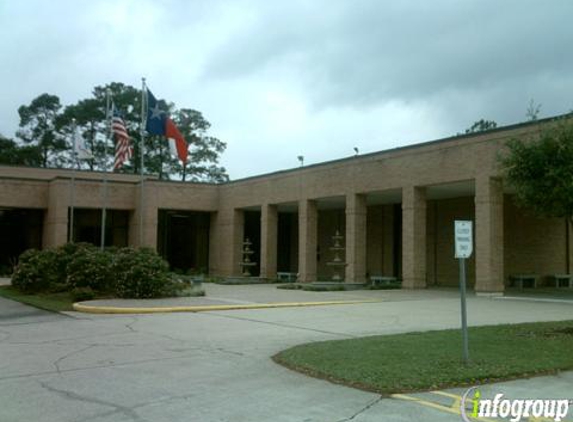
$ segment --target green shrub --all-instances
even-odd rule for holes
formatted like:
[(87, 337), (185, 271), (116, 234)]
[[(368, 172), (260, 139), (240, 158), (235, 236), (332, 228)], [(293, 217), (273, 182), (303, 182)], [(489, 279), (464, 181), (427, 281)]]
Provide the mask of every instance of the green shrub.
[(339, 286), (335, 285), (324, 286), (318, 285), (309, 284), (307, 285), (303, 285), (302, 289), (305, 291), (322, 292), (344, 291), (345, 287), (342, 285)]
[(118, 297), (125, 298), (151, 298), (164, 296), (167, 285), (170, 281), (170, 277), (168, 271), (169, 267), (166, 261), (161, 258), (154, 250), (146, 248), (139, 249), (127, 248), (122, 248), (114, 255), (111, 269), (115, 279), (115, 293)]
[(72, 289), (81, 288), (89, 288), (95, 292), (109, 292), (112, 288), (111, 268), (112, 260), (111, 254), (107, 251), (103, 251), (97, 248), (94, 247), (90, 248), (79, 248), (69, 257), (69, 261), (66, 268), (68, 286)]
[(66, 280), (67, 276), (67, 268), (70, 262), (72, 261), (75, 254), (80, 251), (90, 250), (94, 250), (98, 249), (93, 245), (88, 243), (81, 242), (77, 243), (67, 243), (55, 249), (57, 256), (57, 272), (61, 280)]
[(21, 291), (26, 292), (56, 292), (69, 291), (70, 287), (67, 283), (68, 265), (72, 262), (74, 255), (80, 251), (97, 250), (94, 246), (86, 243), (70, 243), (59, 247), (46, 249), (40, 251), (34, 249), (28, 250), (21, 254), (18, 260), (12, 279), (12, 284)]
[(169, 297), (190, 297), (205, 296), (205, 292), (202, 286), (202, 280), (198, 282), (198, 278), (185, 275), (180, 275), (172, 273), (169, 280), (164, 289), (163, 295)]
[(303, 288), (303, 286), (298, 284), (279, 284), (278, 286), (277, 284), (277, 289), (290, 290), (299, 290)]
[(52, 286), (61, 281), (58, 271), (58, 254), (54, 249), (38, 250), (32, 249), (26, 251), (20, 255), (19, 261), (12, 277), (12, 285), (23, 292), (36, 292), (49, 291)]
[(91, 300), (95, 298), (95, 292), (89, 287), (77, 287), (72, 289), (71, 293), (72, 299), (76, 302)]
[(74, 295), (93, 298), (96, 293), (112, 293), (121, 298), (147, 298), (160, 297), (169, 294), (177, 295), (184, 294), (185, 286), (172, 283), (168, 270), (168, 264), (153, 249), (112, 248), (102, 251), (93, 245), (79, 243), (64, 245), (55, 249), (35, 250), (26, 251), (21, 255), (12, 279), (12, 284), (22, 292), (69, 291)]

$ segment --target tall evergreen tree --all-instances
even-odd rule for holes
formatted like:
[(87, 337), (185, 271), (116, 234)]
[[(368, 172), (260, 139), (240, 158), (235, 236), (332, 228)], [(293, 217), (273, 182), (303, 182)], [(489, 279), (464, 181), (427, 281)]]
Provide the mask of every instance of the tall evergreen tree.
[(20, 128), (16, 134), (26, 145), (35, 145), (39, 149), (41, 156), (40, 167), (64, 167), (69, 161), (69, 154), (66, 154), (66, 150), (69, 150), (69, 144), (64, 137), (59, 136), (56, 127), (56, 123), (61, 107), (60, 100), (57, 96), (44, 93), (37, 97), (28, 105), (22, 105), (18, 110), (20, 118)]
[(21, 146), (12, 140), (0, 135), (0, 164), (19, 165), (35, 167), (39, 167), (41, 165), (42, 159), (41, 153), (39, 148), (33, 145)]
[[(107, 92), (109, 91), (111, 100), (122, 115), (134, 149), (134, 156), (119, 171), (123, 173), (140, 173), (141, 121), (141, 90), (122, 83), (113, 82), (106, 85), (94, 87), (91, 98), (83, 99), (62, 109), (58, 97), (43, 93), (29, 105), (20, 107), (19, 111), (21, 118), (19, 136), (26, 144), (37, 147), (41, 153), (41, 167), (70, 167), (73, 163), (71, 152), (74, 121), (92, 154), (93, 158), (81, 162), (80, 167), (84, 169), (103, 171), (112, 171), (115, 149), (110, 130), (107, 112)], [(159, 100), (162, 109), (167, 110), (187, 142), (189, 150), (189, 161), (184, 164), (170, 154), (168, 141), (162, 136), (145, 136), (144, 155), (144, 173), (155, 175), (161, 179), (179, 178), (183, 180), (196, 181), (222, 182), (228, 180), (225, 168), (219, 165), (219, 158), (226, 148), (226, 143), (207, 134), (211, 125), (199, 111), (185, 108), (178, 110), (174, 104)]]

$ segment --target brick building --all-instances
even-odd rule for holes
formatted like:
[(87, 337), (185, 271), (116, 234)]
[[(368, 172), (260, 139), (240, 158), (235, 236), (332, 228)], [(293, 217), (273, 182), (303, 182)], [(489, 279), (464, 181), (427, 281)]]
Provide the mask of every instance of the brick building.
[[(152, 178), (145, 178), (142, 207), (141, 182), (138, 176), (76, 171), (75, 194), (71, 189), (72, 171), (0, 166), (0, 264), (6, 265), (24, 248), (56, 246), (67, 242), (70, 230), (70, 204), (74, 195), (74, 240), (99, 243), (102, 197), (107, 196), (106, 244), (156, 247), (174, 267), (204, 272), (217, 276), (240, 275), (243, 241), (247, 236), (253, 242), (255, 267), (253, 272), (265, 278), (276, 278), (277, 271), (298, 273), (300, 282), (329, 278), (332, 272), (328, 265), (332, 236), (337, 229), (344, 235), (347, 282), (361, 282), (373, 275), (400, 277), (405, 288), (457, 284), (458, 265), (453, 256), (453, 228), (455, 219), (469, 219), (475, 222), (474, 254), (468, 263), (468, 280), (478, 293), (502, 293), (511, 274), (535, 273), (540, 276), (569, 272), (571, 250), (568, 225), (564, 220), (535, 218), (514, 206), (509, 192), (500, 177), (498, 156), (508, 138), (533, 138), (542, 125), (551, 124), (552, 118), (536, 122), (504, 127), (491, 131), (465, 135), (248, 178), (219, 185), (160, 181)], [(107, 190), (102, 181), (107, 176)]]

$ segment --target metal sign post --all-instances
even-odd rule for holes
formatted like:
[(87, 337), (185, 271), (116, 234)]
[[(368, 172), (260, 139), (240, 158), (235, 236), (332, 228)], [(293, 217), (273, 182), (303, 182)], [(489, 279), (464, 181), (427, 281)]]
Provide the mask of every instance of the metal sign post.
[(463, 360), (464, 364), (468, 364), (469, 358), (468, 336), (467, 321), (466, 294), (466, 269), (465, 260), (471, 256), (473, 249), (473, 244), (472, 221), (463, 221), (455, 220), (455, 258), (459, 259), (460, 273), (461, 314), (463, 347)]

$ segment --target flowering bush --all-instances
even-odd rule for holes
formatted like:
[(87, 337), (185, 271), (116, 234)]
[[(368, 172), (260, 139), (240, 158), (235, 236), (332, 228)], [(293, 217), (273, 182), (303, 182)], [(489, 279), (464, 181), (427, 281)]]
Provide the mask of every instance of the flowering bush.
[(31, 249), (21, 254), (19, 260), (12, 277), (12, 285), (24, 292), (39, 292), (49, 290), (52, 285), (58, 282), (57, 261), (57, 253), (53, 250), (48, 250), (42, 251)]
[(92, 250), (98, 250), (93, 244), (82, 242), (77, 243), (67, 243), (54, 249), (57, 256), (56, 261), (58, 276), (61, 282), (65, 282), (67, 277), (67, 268), (69, 264), (73, 259), (74, 255), (75, 254), (81, 251)]
[(85, 292), (104, 293), (112, 293), (121, 298), (149, 298), (165, 296), (173, 292), (168, 264), (153, 249), (115, 248), (103, 251), (89, 244), (68, 244), (55, 249), (35, 250), (28, 250), (21, 255), (12, 278), (12, 285), (24, 292), (63, 291), (79, 292), (85, 296)]
[(170, 282), (169, 269), (168, 263), (159, 256), (154, 250), (147, 248), (143, 248), (138, 250), (131, 248), (121, 248), (114, 256), (112, 265), (112, 269), (115, 279), (115, 293), (118, 297), (125, 298), (151, 298), (164, 296), (166, 289)]
[(76, 250), (71, 256), (68, 264), (66, 268), (67, 277), (66, 279), (69, 289), (84, 288), (89, 288), (95, 292), (108, 292), (112, 290), (112, 281), (111, 272), (112, 256), (109, 251), (91, 247), (93, 248), (81, 248)]

